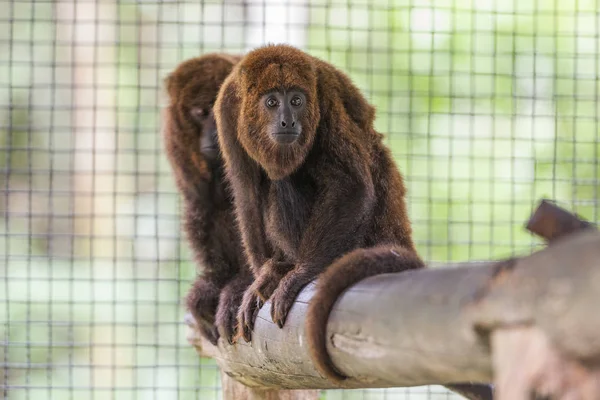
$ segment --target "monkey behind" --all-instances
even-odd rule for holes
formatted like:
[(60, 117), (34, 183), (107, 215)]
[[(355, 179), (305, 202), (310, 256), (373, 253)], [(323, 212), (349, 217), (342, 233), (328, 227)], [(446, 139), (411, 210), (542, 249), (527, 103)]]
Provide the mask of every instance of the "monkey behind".
[(171, 102), (166, 110), (163, 134), (167, 156), (173, 171), (178, 189), (183, 199), (183, 227), (197, 264), (201, 269), (202, 275), (198, 276), (186, 299), (186, 305), (198, 323), (200, 331), (215, 345), (219, 336), (223, 336), (231, 342), (234, 334), (237, 311), (244, 291), (252, 280), (243, 252), (240, 235), (236, 225), (231, 195), (224, 180), (223, 164), (217, 138), (216, 125), (213, 114), (213, 106), (221, 85), (241, 57), (212, 53), (182, 62), (165, 80)]

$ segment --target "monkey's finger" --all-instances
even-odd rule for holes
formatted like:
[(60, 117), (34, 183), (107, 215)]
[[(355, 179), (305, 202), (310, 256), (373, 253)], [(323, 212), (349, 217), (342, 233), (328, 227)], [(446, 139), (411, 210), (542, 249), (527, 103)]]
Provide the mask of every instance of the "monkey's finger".
[(281, 329), (284, 326), (287, 316), (293, 305), (296, 298), (304, 286), (314, 279), (315, 275), (312, 270), (304, 270), (299, 272), (292, 272), (283, 279), (272, 297), (272, 304), (271, 315), (273, 322), (277, 324)]
[(217, 327), (213, 325), (210, 330), (211, 334), (211, 339), (212, 337), (211, 343), (216, 346), (218, 345), (218, 340), (220, 336), (219, 332)]
[(230, 345), (234, 345), (234, 335), (235, 331), (234, 328), (234, 324), (230, 322), (231, 323), (226, 323), (223, 325), (219, 327), (219, 333), (221, 337), (225, 338)]
[(288, 314), (292, 307), (294, 302), (295, 296), (290, 296), (285, 294), (281, 292), (276, 292), (272, 298), (271, 315), (272, 320), (279, 328), (283, 328)]
[(238, 323), (237, 324), (237, 333), (234, 339), (235, 343), (240, 337), (242, 338), (246, 341), (248, 341), (246, 336), (245, 333), (245, 326), (244, 309), (240, 308), (237, 319)]
[(241, 306), (238, 315), (238, 330), (240, 330), (245, 341), (247, 342), (251, 342), (251, 331), (253, 330), (255, 310), (257, 309), (256, 305), (257, 305), (256, 295), (253, 294), (249, 295), (245, 295)]
[(225, 312), (224, 315), (218, 314), (216, 323), (218, 330), (219, 336), (225, 338), (230, 345), (234, 344), (234, 338), (236, 323), (236, 317), (234, 313), (230, 312)]
[(260, 299), (264, 303), (271, 297), (279, 282), (279, 280), (267, 274), (264, 274), (255, 282), (254, 289)]
[(256, 302), (251, 302), (245, 310), (244, 323), (245, 321), (244, 328), (244, 338), (246, 342), (250, 342), (252, 337), (252, 332), (254, 328), (254, 323), (258, 308)]
[(200, 331), (201, 334), (214, 345), (217, 346), (219, 335), (215, 326), (210, 325), (206, 324), (203, 320), (203, 322), (201, 322), (199, 327)]

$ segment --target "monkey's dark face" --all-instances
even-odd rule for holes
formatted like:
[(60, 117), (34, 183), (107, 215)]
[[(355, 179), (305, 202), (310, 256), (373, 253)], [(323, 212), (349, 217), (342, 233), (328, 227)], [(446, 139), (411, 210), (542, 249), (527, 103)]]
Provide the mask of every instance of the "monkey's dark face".
[(292, 173), (302, 165), (314, 142), (319, 117), (318, 108), (314, 101), (314, 89), (307, 85), (303, 86), (297, 84), (289, 85), (277, 84), (278, 88), (268, 87), (263, 91), (250, 92), (244, 99), (241, 110), (241, 115), (250, 117), (242, 118), (241, 131), (238, 135), (240, 141), (247, 152), (254, 160), (260, 164), (270, 178), (275, 180), (284, 178)]
[(268, 122), (266, 128), (268, 134), (273, 141), (279, 145), (284, 146), (290, 145), (297, 141), (302, 132), (302, 120), (306, 107), (306, 97), (303, 92), (296, 90), (288, 91), (274, 91), (261, 97), (262, 110), (268, 115)]
[(238, 121), (238, 139), (250, 157), (259, 164), (271, 179), (276, 180), (288, 176), (302, 166), (314, 143), (320, 118), (319, 98), (317, 96), (317, 76), (314, 60), (308, 55), (292, 48), (267, 47), (250, 52), (238, 66), (234, 76), (239, 84), (238, 95), (241, 102)]
[(208, 162), (215, 162), (219, 156), (219, 152), (216, 123), (213, 112), (212, 107), (194, 107), (189, 111), (195, 123), (198, 126), (200, 134), (199, 150)]

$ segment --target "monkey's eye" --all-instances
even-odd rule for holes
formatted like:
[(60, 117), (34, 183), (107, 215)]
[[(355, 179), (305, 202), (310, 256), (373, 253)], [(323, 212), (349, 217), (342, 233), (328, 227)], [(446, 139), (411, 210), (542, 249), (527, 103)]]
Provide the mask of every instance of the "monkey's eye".
[(210, 110), (202, 108), (197, 107), (193, 107), (190, 111), (191, 115), (195, 118), (197, 119), (201, 119), (206, 117), (209, 115), (210, 111)]
[(294, 96), (291, 100), (290, 102), (292, 106), (297, 107), (301, 106), (302, 104), (302, 99), (298, 96)]
[(266, 101), (266, 103), (267, 107), (272, 108), (276, 106), (277, 106), (278, 102), (274, 97), (269, 97)]

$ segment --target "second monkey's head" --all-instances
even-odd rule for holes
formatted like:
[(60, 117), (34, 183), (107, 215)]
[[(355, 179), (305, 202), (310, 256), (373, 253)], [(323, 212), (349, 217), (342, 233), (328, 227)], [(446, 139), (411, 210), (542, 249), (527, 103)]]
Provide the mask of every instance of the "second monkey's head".
[(166, 79), (167, 90), (172, 103), (172, 109), (180, 127), (198, 133), (198, 143), (186, 143), (191, 146), (200, 146), (193, 151), (199, 151), (207, 162), (215, 164), (219, 155), (216, 124), (213, 112), (213, 107), (220, 87), (241, 57), (236, 55), (230, 55), (222, 53), (209, 53), (202, 56), (189, 59), (181, 63)]
[(238, 122), (238, 138), (249, 155), (263, 167), (272, 179), (282, 178), (294, 172), (304, 161), (314, 142), (320, 115), (319, 110), (317, 67), (314, 58), (294, 47), (283, 45), (269, 45), (250, 52), (240, 63), (238, 81), (241, 97), (240, 118)]

